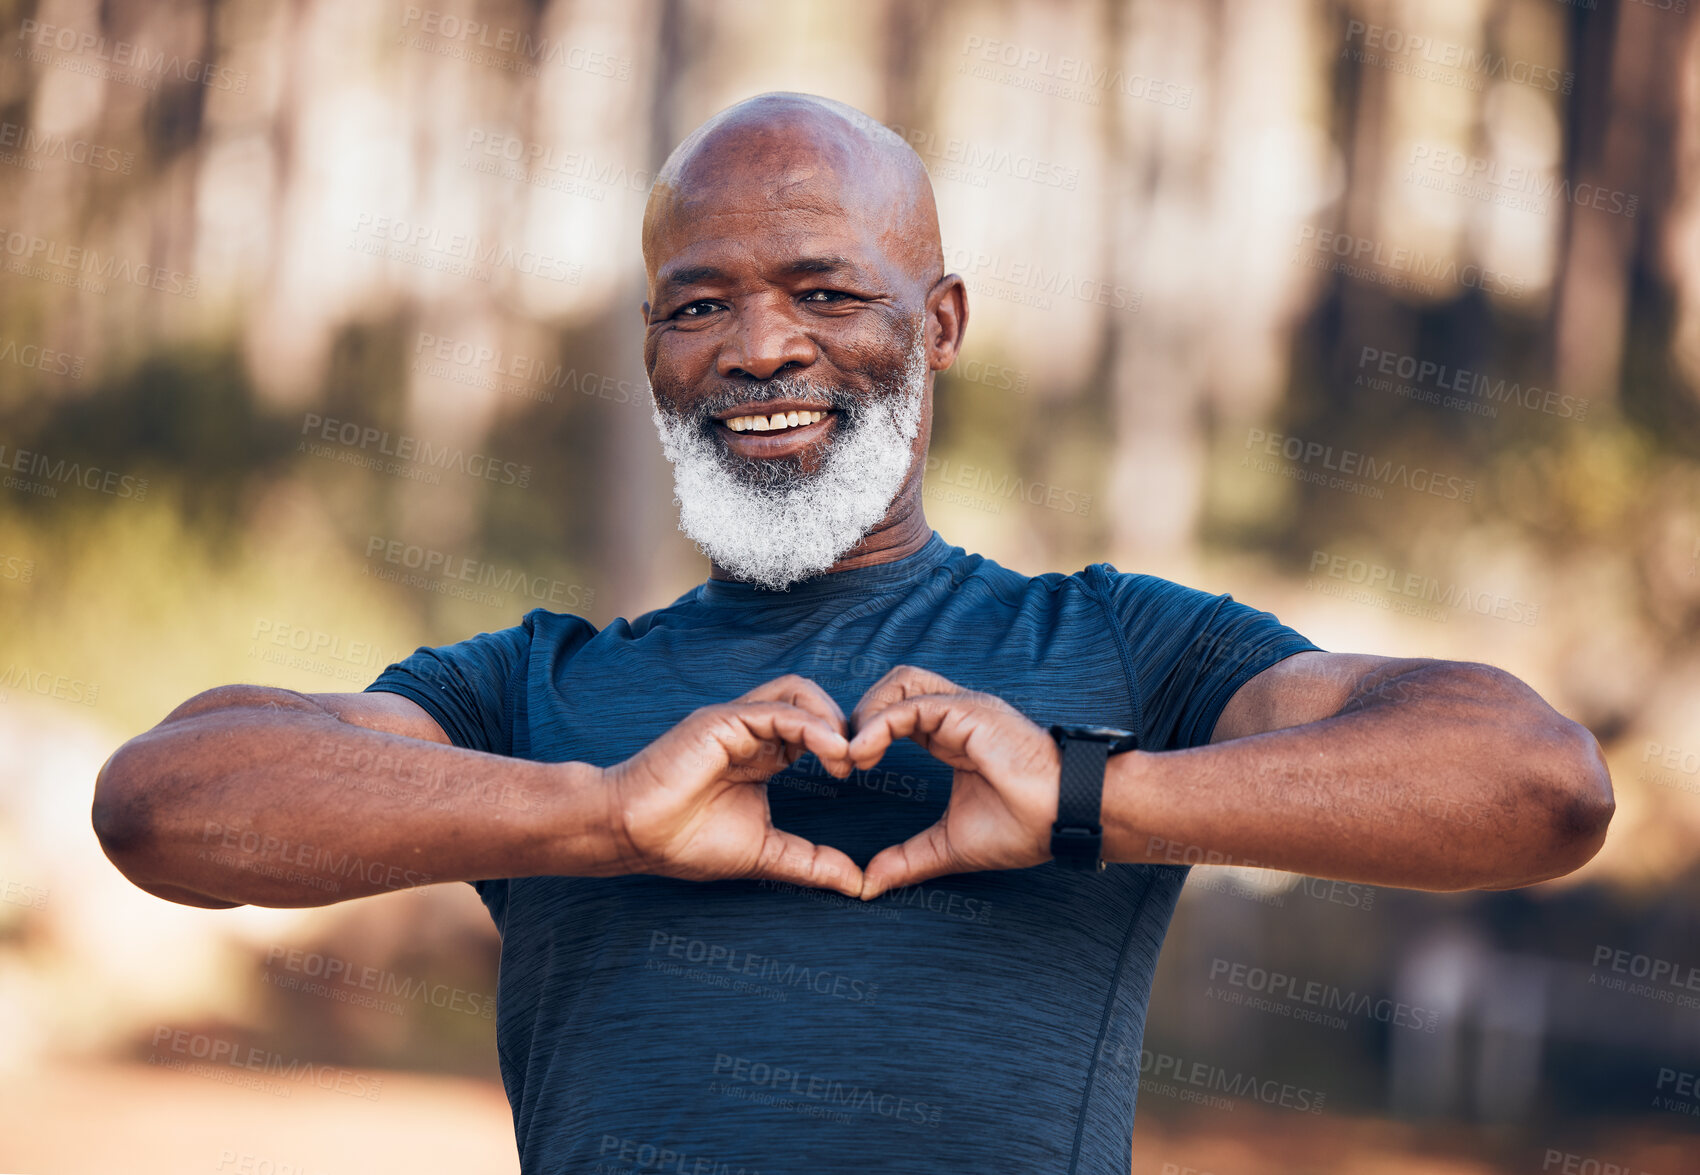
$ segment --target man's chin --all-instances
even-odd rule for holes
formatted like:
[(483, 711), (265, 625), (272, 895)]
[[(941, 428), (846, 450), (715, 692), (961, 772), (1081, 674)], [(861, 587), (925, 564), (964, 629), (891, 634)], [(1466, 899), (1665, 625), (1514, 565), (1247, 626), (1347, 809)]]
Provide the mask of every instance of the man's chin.
[(819, 459), (812, 454), (800, 453), (773, 457), (753, 458), (734, 453), (723, 443), (718, 446), (721, 466), (729, 476), (753, 490), (770, 492), (800, 489), (819, 466)]
[(681, 528), (728, 576), (777, 590), (827, 572), (882, 521), (910, 469), (923, 389), (918, 376), (911, 389), (879, 411), (835, 413), (827, 438), (803, 446), (761, 446), (778, 451), (759, 455), (736, 452), (719, 434), (665, 415), (658, 403), (654, 414), (667, 458), (673, 463)]
[(755, 522), (751, 531), (737, 539), (722, 531), (714, 535), (692, 535), (699, 547), (722, 573), (735, 580), (755, 584), (772, 590), (781, 591), (830, 571), (843, 555), (859, 541), (859, 536), (841, 549), (841, 542), (823, 544), (816, 535), (813, 541), (798, 541), (798, 537), (781, 533), (779, 529), (767, 529)]

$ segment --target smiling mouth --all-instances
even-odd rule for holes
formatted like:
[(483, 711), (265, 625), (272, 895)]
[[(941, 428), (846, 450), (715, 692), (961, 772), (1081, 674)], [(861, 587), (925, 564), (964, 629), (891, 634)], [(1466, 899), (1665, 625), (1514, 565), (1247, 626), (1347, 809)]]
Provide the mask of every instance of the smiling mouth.
[(724, 419), (718, 422), (734, 433), (785, 433), (799, 430), (820, 422), (834, 414), (829, 410), (795, 410), (768, 414), (741, 415)]

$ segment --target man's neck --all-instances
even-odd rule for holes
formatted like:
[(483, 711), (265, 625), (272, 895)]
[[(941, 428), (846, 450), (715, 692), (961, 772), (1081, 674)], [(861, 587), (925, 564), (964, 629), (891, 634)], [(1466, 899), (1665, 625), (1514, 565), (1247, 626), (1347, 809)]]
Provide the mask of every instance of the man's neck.
[[(924, 516), (918, 491), (901, 493), (881, 523), (822, 574), (831, 574), (894, 561), (916, 552), (925, 545), (933, 533)], [(711, 579), (733, 580), (737, 578), (716, 564), (711, 564)]]

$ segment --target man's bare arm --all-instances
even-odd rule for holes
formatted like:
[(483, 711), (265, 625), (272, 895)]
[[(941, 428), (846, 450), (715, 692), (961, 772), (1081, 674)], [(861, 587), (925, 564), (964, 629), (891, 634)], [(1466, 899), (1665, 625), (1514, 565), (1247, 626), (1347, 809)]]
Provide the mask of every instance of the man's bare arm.
[(1159, 753), (1131, 752), (1111, 758), (1104, 790), (1104, 857), (1113, 861), (1256, 865), (1322, 877), (1431, 890), (1518, 887), (1572, 872), (1598, 852), (1614, 809), (1609, 771), (1589, 730), (1557, 713), (1523, 682), (1500, 669), (1473, 663), (1307, 652), (1282, 660), (1245, 684), (1224, 708), (1209, 746)]
[(542, 763), (456, 748), (424, 709), (397, 694), (310, 694), (253, 686), (230, 686), (200, 694), (115, 752), (97, 779), (91, 819), (106, 855), (139, 888), (181, 904), (218, 908), (249, 904), (278, 907), (320, 906), (388, 890), (440, 882), (549, 875), (602, 876), (643, 873), (694, 880), (767, 879), (860, 893), (861, 872), (847, 855), (773, 828), (764, 785), (770, 776), (810, 750), (840, 779), (850, 774), (843, 714), (818, 685), (786, 675), (729, 702), (696, 709), (630, 759), (606, 769), (583, 763)]
[(248, 904), (277, 907), (320, 906), (399, 888), (439, 882), (552, 873), (604, 874), (618, 870), (619, 856), (600, 770), (581, 763), (542, 764), (456, 748), (426, 711), (405, 697), (386, 693), (308, 695), (258, 686), (228, 686), (193, 697), (147, 733), (130, 740), (107, 761), (97, 780), (91, 819), (108, 858), (139, 888), (182, 904), (219, 908)]

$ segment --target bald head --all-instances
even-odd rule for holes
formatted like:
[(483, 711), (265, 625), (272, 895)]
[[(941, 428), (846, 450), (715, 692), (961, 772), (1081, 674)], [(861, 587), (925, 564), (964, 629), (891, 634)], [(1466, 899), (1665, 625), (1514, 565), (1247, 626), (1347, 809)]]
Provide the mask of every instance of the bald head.
[(805, 231), (812, 216), (852, 228), (925, 290), (944, 275), (937, 211), (929, 179), (918, 154), (893, 131), (848, 104), (813, 95), (777, 92), (754, 96), (714, 115), (676, 147), (658, 174), (644, 216), (643, 247), (650, 284), (670, 258), (707, 234), (726, 237), (773, 231)]

